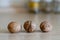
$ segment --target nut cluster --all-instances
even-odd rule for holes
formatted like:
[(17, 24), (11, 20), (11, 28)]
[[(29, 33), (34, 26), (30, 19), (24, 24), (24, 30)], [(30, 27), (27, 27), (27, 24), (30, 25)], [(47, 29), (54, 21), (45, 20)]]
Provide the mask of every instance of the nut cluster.
[[(21, 29), (21, 25), (15, 22), (10, 22), (8, 25), (8, 29), (10, 33), (15, 33), (20, 32), (22, 28)], [(36, 24), (31, 21), (27, 20), (29, 21), (24, 22), (23, 28), (24, 28), (26, 32), (30, 33), (35, 31), (36, 29)], [(39, 26), (42, 32), (48, 32), (52, 30), (52, 26), (48, 21), (44, 21), (42, 22), (41, 22), (40, 26)]]

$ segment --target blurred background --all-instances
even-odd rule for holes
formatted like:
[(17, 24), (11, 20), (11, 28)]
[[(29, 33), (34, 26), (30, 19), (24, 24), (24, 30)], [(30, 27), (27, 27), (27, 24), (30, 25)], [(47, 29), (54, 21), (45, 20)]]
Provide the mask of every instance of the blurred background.
[[(39, 12), (58, 12), (59, 13), (60, 12), (60, 0), (38, 0), (39, 2), (36, 1), (36, 0), (33, 1), (34, 2), (34, 4), (33, 3), (31, 3), (32, 2), (32, 0), (0, 0), (0, 8), (1, 8), (1, 10), (5, 10), (6, 8), (7, 10), (15, 10), (15, 9), (12, 8), (16, 8), (16, 10), (18, 9), (18, 10), (20, 10), (19, 8), (23, 8), (21, 10), (25, 10), (25, 11), (28, 10), (30, 8), (31, 9), (28, 5), (29, 3), (34, 5), (35, 3), (38, 3), (37, 5), (31, 7), (33, 7), (32, 10), (34, 7), (36, 7), (36, 10), (34, 9), (35, 11), (39, 9)], [(37, 5), (39, 5), (39, 8), (38, 7)], [(29, 2), (29, 1), (31, 1)], [(3, 9), (3, 8), (5, 8)], [(34, 1), (35, 1), (35, 2)], [(37, 7), (36, 7), (37, 6)], [(28, 8), (29, 7), (29, 8)], [(8, 9), (7, 8), (8, 8)], [(28, 9), (27, 9), (28, 8)], [(22, 12), (23, 12), (23, 11)]]
[(24, 0), (0, 0), (0, 7), (8, 7), (15, 6), (19, 6), (24, 4)]

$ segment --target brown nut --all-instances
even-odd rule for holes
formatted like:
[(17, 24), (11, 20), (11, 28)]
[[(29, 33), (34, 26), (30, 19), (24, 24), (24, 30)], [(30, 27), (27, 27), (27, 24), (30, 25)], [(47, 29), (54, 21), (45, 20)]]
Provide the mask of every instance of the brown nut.
[(8, 24), (8, 28), (9, 32), (13, 33), (20, 32), (21, 29), (20, 24), (19, 24), (15, 22), (11, 22)]
[(26, 21), (23, 26), (25, 27), (23, 28), (27, 31), (25, 32), (30, 32), (28, 33), (35, 31), (36, 28), (36, 24), (32, 23), (32, 21)]
[(40, 24), (40, 28), (42, 32), (48, 32), (52, 30), (52, 26), (48, 21), (44, 21)]

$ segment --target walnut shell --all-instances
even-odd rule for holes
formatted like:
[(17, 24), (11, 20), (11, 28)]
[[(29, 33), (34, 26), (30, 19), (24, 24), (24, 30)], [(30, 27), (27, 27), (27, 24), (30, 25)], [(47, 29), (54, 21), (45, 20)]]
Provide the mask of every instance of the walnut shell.
[(30, 33), (31, 32), (35, 31), (36, 27), (36, 24), (32, 23), (32, 21), (26, 21), (23, 26), (24, 26), (25, 31)]
[(15, 22), (11, 22), (8, 24), (8, 28), (9, 32), (13, 33), (20, 32), (21, 29), (20, 24), (19, 24)]
[(40, 24), (40, 28), (42, 32), (48, 32), (52, 30), (52, 26), (48, 21), (44, 21)]

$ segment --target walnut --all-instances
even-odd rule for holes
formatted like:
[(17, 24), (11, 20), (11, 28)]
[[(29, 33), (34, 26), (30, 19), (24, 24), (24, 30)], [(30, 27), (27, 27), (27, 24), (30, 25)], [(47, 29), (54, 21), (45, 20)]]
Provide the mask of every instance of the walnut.
[(26, 21), (24, 24), (24, 28), (26, 31), (27, 32), (31, 32), (35, 31), (36, 27), (36, 24), (32, 23), (32, 21)]
[(42, 32), (48, 32), (52, 30), (52, 26), (48, 21), (44, 21), (40, 24), (40, 28)]
[(8, 28), (9, 32), (13, 33), (20, 32), (21, 28), (20, 24), (19, 24), (15, 22), (11, 22), (8, 24)]

